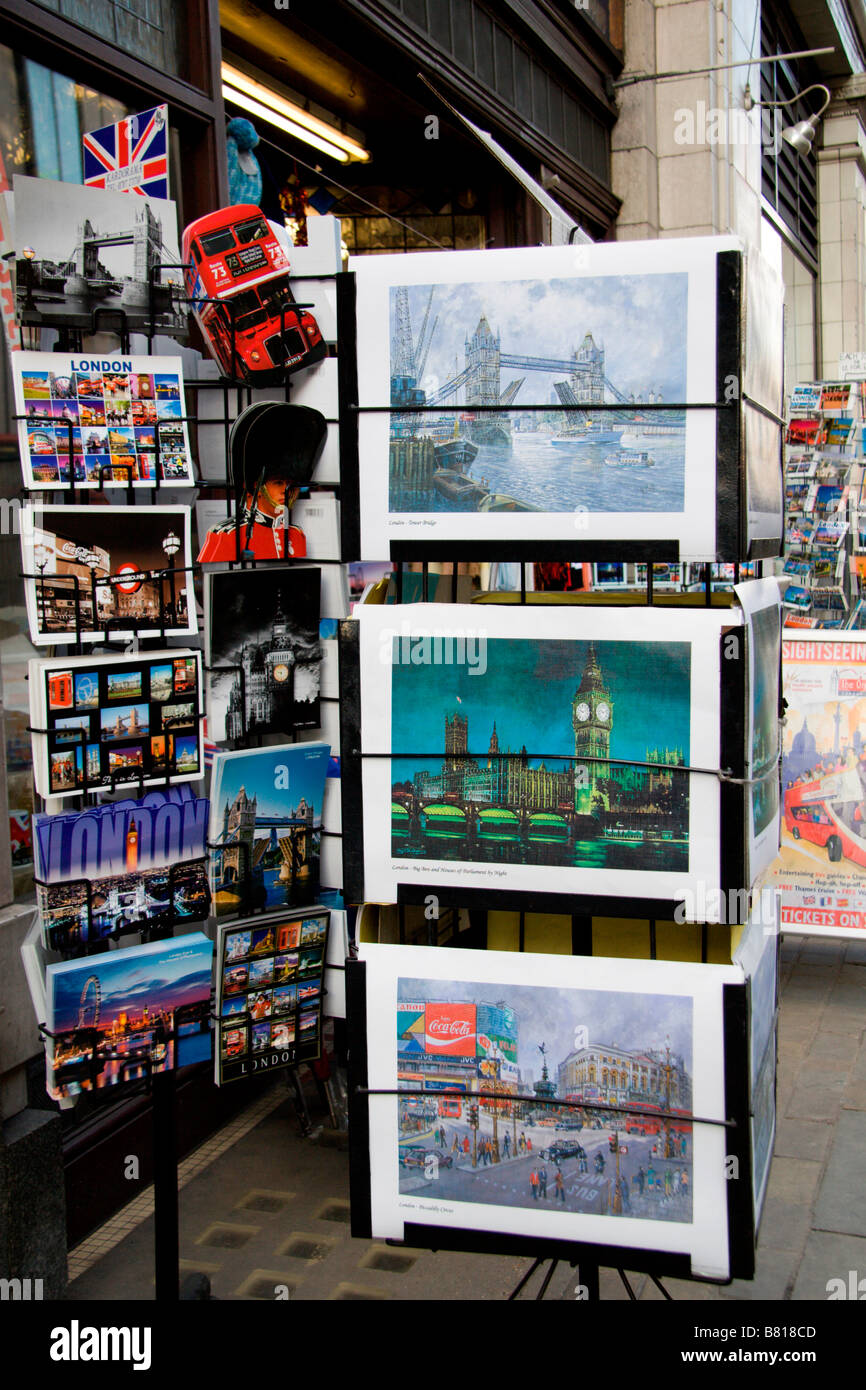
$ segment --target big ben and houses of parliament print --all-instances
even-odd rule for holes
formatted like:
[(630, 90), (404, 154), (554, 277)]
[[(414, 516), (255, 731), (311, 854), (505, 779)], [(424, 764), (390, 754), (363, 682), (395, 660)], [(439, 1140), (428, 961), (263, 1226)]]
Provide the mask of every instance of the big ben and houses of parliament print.
[(376, 683), (377, 699), (361, 702), (360, 787), (363, 818), (364, 890), (370, 900), (386, 900), (402, 883), (524, 892), (677, 901), (700, 882), (720, 884), (722, 806), (717, 777), (704, 771), (719, 767), (722, 615), (718, 612), (489, 605), (415, 605), (359, 613), (360, 682), (390, 664), (390, 679)]
[[(481, 679), (456, 664), (439, 693), (428, 692), (422, 709), (412, 698), (418, 668), (398, 662), (393, 668), (392, 685), (401, 748), (419, 747), (422, 728), (424, 748), (435, 748), (435, 718), (438, 713), (444, 755), (438, 768), (434, 759), (393, 758), (392, 849), (401, 856), (534, 864), (686, 869), (688, 862), (689, 645), (574, 641), (556, 644), (495, 639), (485, 642), (486, 671)], [(640, 672), (663, 692), (660, 700), (648, 700), (634, 673)], [(480, 708), (489, 709), (487, 729)]]

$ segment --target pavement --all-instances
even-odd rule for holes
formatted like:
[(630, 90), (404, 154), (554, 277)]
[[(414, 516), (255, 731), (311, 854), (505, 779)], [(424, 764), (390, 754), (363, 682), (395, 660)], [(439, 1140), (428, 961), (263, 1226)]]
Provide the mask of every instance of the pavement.
[[(326, 1114), (317, 1139), (303, 1139), (284, 1079), (275, 1078), (273, 1087), (181, 1164), (180, 1221), (181, 1277), (205, 1272), (219, 1300), (503, 1300), (531, 1267), (529, 1259), (422, 1251), (349, 1236), (347, 1139), (329, 1127)], [(760, 1232), (755, 1279), (721, 1287), (672, 1279), (661, 1281), (672, 1298), (685, 1301), (827, 1300), (829, 1280), (839, 1279), (849, 1288), (866, 1275), (866, 942), (787, 938), (783, 941), (775, 1150)], [(152, 1193), (144, 1192), (70, 1254), (69, 1301), (154, 1299)], [(577, 1272), (560, 1263), (545, 1289), (547, 1299), (575, 1300)], [(601, 1270), (601, 1299), (618, 1301), (630, 1298), (616, 1270)], [(640, 1301), (661, 1300), (664, 1295), (650, 1276), (628, 1274), (632, 1292)], [(535, 1299), (545, 1273), (540, 1269), (519, 1297)]]

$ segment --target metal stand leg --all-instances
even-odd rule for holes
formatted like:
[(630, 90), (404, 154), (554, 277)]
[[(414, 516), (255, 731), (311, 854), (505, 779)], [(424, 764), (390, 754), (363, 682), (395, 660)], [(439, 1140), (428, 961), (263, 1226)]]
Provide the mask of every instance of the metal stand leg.
[(587, 1301), (600, 1301), (599, 1280), (599, 1267), (595, 1265), (583, 1265), (578, 1268), (578, 1280), (587, 1290)]
[(289, 1083), (293, 1091), (293, 1098), (296, 1112), (300, 1124), (303, 1137), (308, 1137), (313, 1133), (314, 1127), (312, 1123), (302, 1086), (296, 1070), (292, 1069), (288, 1074)]
[(157, 1301), (178, 1301), (179, 1294), (178, 1172), (176, 1113), (176, 1074), (173, 1069), (152, 1076), (155, 1277)]

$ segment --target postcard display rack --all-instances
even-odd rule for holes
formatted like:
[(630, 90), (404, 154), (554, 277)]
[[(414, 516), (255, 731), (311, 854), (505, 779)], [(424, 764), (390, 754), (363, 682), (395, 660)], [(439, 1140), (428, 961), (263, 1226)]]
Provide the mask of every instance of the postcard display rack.
[(863, 580), (866, 575), (866, 502), (862, 496), (866, 463), (866, 381), (819, 381), (797, 385), (790, 397), (785, 456), (785, 558), (783, 572), (787, 581), (783, 595), (786, 629), (861, 629), (866, 625)]
[[(337, 516), (337, 362), (328, 360), (280, 387), (257, 392), (245, 381), (214, 377), (205, 363), (200, 378), (185, 381), (180, 358), (135, 354), (132, 334), (142, 335), (151, 354), (157, 333), (183, 332), (190, 299), (161, 281), (182, 271), (174, 233), (161, 239), (164, 260), (148, 267), (148, 282), (133, 308), (73, 312), (58, 293), (43, 294), (30, 260), (19, 261), (19, 315), (32, 333), (57, 328), (55, 351), (12, 354), (23, 476), (32, 501), (22, 510), (22, 568), (32, 640), (52, 647), (54, 656), (29, 663), (31, 723), (43, 877), (36, 876), (39, 909), (22, 955), (45, 1043), (51, 1093), (68, 1105), (83, 1087), (145, 1079), (153, 1100), (156, 1274), (157, 1298), (178, 1298), (177, 1162), (175, 1067), (212, 1055), (212, 940), (190, 928), (206, 920), (210, 901), (208, 804), (191, 789), (205, 777), (205, 696), (211, 674), (199, 651), (170, 643), (198, 633), (194, 578), (202, 569), (191, 548), (191, 507), (157, 505), (159, 490), (190, 487), (226, 500), (203, 504), (205, 520), (235, 533), (237, 554), (220, 571), (246, 573), (269, 562), (247, 555), (229, 452), (231, 423), (256, 398), (306, 401), (326, 415), (328, 438), (316, 475), (295, 508), (297, 521), (319, 495)], [(176, 980), (184, 1003), (154, 1002), (148, 1055), (117, 1032), (97, 1028), (103, 991), (137, 960), (161, 989)], [(325, 946), (317, 936), (332, 914), (309, 907), (296, 932), (306, 945), (306, 978), (292, 987), (301, 1001), (298, 1046), (288, 1047), (290, 1024), (281, 1019), (280, 1053), (303, 1061), (320, 1056)], [(333, 219), (322, 219), (315, 246), (297, 254), (309, 272), (291, 277), (304, 282), (328, 344), (335, 344), (349, 304)], [(338, 547), (326, 538), (306, 558), (334, 568), (332, 624), (346, 615), (339, 597), (347, 586)], [(331, 640), (331, 686), (320, 698), (337, 774), (336, 640)], [(128, 198), (138, 225), (149, 209), (166, 233), (176, 208), (166, 200)], [(261, 910), (239, 860), (236, 919)], [(248, 726), (243, 708), (230, 731), (233, 746), (260, 747), (263, 733)], [(44, 180), (15, 181), (36, 227)], [(292, 508), (285, 506), (277, 552), (284, 570), (291, 565)], [(117, 350), (84, 351), (88, 333), (116, 333)], [(281, 732), (295, 743), (317, 733), (300, 717)], [(339, 814), (332, 822), (330, 864), (339, 864)], [(113, 505), (93, 507), (94, 491), (111, 497)], [(184, 387), (195, 395), (195, 413), (185, 410)], [(109, 553), (117, 547), (129, 553), (123, 565)], [(104, 792), (132, 797), (100, 804)], [(323, 958), (313, 980), (316, 949)]]
[[(774, 1126), (777, 933), (755, 925), (753, 887), (778, 852), (781, 608), (775, 580), (740, 584), (740, 567), (780, 554), (782, 534), (781, 280), (729, 238), (697, 241), (360, 258), (354, 261), (358, 330), (382, 347), (359, 355), (342, 437), (344, 552), (397, 560), (396, 607), (363, 607), (340, 630), (343, 820), (356, 831), (344, 844), (344, 892), (350, 902), (396, 903), (401, 944), (363, 944), (347, 964), (352, 1231), (423, 1246), (530, 1255), (576, 1263), (589, 1297), (598, 1297), (598, 1265), (723, 1282), (751, 1275)], [(504, 593), (457, 605), (457, 562), (472, 559), (642, 564), (645, 600)], [(703, 958), (712, 921), (749, 921), (732, 966), (592, 958), (592, 913), (657, 920), (702, 922)], [(573, 957), (442, 949), (435, 917), (452, 909), (510, 909), (532, 911), (571, 917)], [(402, 562), (421, 561), (424, 600), (429, 561), (453, 563), (452, 604), (402, 604)], [(703, 592), (655, 603), (653, 563), (703, 565)], [(679, 1008), (714, 1029), (696, 1051), (671, 1020)], [(405, 916), (424, 912), (427, 944), (402, 945)], [(712, 566), (733, 566), (734, 594), (716, 594)], [(660, 1032), (634, 1020), (657, 991)], [(751, 1183), (715, 1181), (728, 1161), (753, 1174)], [(650, 386), (645, 365), (649, 351), (672, 369)], [(713, 907), (735, 893), (744, 915), (728, 920)], [(640, 1049), (656, 1080), (630, 1072)]]

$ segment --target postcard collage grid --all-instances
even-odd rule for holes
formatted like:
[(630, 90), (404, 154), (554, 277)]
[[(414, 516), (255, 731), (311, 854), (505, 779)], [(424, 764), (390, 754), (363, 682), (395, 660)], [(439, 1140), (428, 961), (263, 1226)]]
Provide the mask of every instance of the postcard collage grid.
[[(720, 398), (724, 350), (746, 326), (721, 328), (728, 287), (749, 301), (748, 334), (754, 348), (756, 300), (764, 300), (760, 327), (775, 353), (781, 340), (781, 287), (765, 266), (757, 288), (724, 246), (703, 242), (644, 257), (623, 246), (449, 255), (355, 259), (359, 311), (392, 352), (359, 360), (360, 551), (365, 558), (545, 560), (566, 536), (594, 590), (620, 590), (594, 603), (468, 606), (361, 607), (340, 649), (347, 688), (343, 717), (360, 753), (343, 765), (344, 814), (361, 832), (345, 849), (346, 890), (358, 901), (456, 906), (667, 919), (714, 922), (729, 890), (748, 891), (775, 858), (780, 816), (772, 753), (778, 742), (781, 605), (777, 582), (760, 579), (760, 560), (782, 551), (782, 376), (748, 367), (748, 396), (767, 416), (760, 430), (745, 408), (738, 456), (730, 455), (726, 421), (697, 408)], [(350, 1027), (357, 1085), (370, 1088), (352, 1193), (356, 1232), (425, 1246), (449, 1226), (448, 1246), (514, 1253), (520, 1236), (560, 1242), (590, 1259), (593, 1244), (622, 1246), (637, 1270), (650, 1250), (699, 1277), (749, 1276), (754, 1266), (755, 1203), (719, 1181), (710, 1156), (722, 1133), (690, 1119), (726, 1117), (726, 1068), (747, 1068), (732, 1043), (726, 989), (747, 998), (742, 968), (597, 958), (573, 971), (561, 957), (532, 956), (532, 975), (506, 952), (398, 945), (381, 935), (364, 940), (349, 974), (367, 1023)], [(648, 586), (650, 562), (659, 589), (708, 592), (704, 612), (686, 598), (661, 608), (627, 607), (627, 591)], [(421, 342), (430, 374), (423, 384), (405, 376), (414, 325), (437, 321), (444, 326)], [(525, 324), (545, 323), (544, 344)], [(660, 998), (642, 997), (656, 977)]]
[[(217, 1055), (220, 1043), (208, 1001), (213, 944), (191, 928), (216, 914), (234, 919), (302, 908), (305, 921), (279, 933), (266, 1050), (261, 1028), (266, 998), (260, 988), (252, 1000), (242, 1072), (319, 1057), (330, 907), (318, 903), (325, 776), (340, 773), (329, 744), (295, 742), (336, 721), (336, 622), (346, 616), (349, 594), (337, 547), (323, 552), (338, 562), (325, 584), (320, 570), (293, 562), (304, 554), (304, 535), (287, 517), (297, 489), (285, 475), (241, 477), (246, 456), (235, 443), (236, 427), (268, 412), (294, 411), (313, 441), (289, 440), (290, 462), (312, 469), (331, 419), (337, 421), (336, 364), (296, 386), (309, 405), (287, 406), (284, 379), (302, 364), (295, 356), (271, 375), (250, 374), (262, 357), (237, 357), (245, 386), (212, 374), (181, 355), (145, 356), (135, 344), (168, 333), (184, 343), (190, 326), (177, 268), (181, 261), (176, 208), (165, 187), (87, 188), (15, 177), (18, 313), (37, 344), (41, 329), (60, 330), (59, 351), (17, 351), (11, 359), (19, 453), (25, 492), (20, 531), (29, 639), (34, 645), (68, 653), (28, 662), (30, 731), (37, 807), (33, 820), (41, 955), (33, 958), (47, 994), (36, 1015), (55, 1021), (46, 1074), (50, 1093), (66, 1104), (79, 1093)], [(230, 479), (227, 513), (247, 500), (250, 524), (238, 534), (257, 563), (236, 568), (241, 557), (223, 546), (205, 569), (194, 557), (191, 508), (174, 488), (219, 489)], [(261, 215), (238, 222), (237, 209), (227, 210), (225, 236), (257, 242), (232, 261), (232, 293), (241, 289), (238, 264), (259, 269), (266, 251), (283, 283), (289, 273), (276, 231)], [(214, 744), (251, 757), (218, 821), (209, 796), (194, 795), (213, 763), (217, 798), (239, 764), (222, 769)], [(96, 306), (122, 320), (119, 345), (66, 350)], [(334, 285), (308, 287), (323, 302), (328, 339), (337, 339)], [(70, 264), (66, 245), (71, 208), (90, 237)], [(225, 455), (223, 418), (239, 417), (229, 433), (228, 456), (201, 478), (202, 453)], [(202, 560), (213, 530), (236, 542), (233, 520), (198, 530)], [(197, 637), (205, 610), (204, 653), (170, 640)], [(327, 493), (326, 522), (336, 533), (337, 498)], [(191, 367), (196, 391), (190, 414), (183, 372)], [(43, 953), (63, 953), (73, 959), (68, 975)], [(326, 345), (312, 315), (303, 315), (304, 330)], [(257, 934), (252, 975), (262, 977), (261, 943)], [(279, 448), (273, 431), (267, 447), (259, 440), (256, 458)], [(329, 856), (335, 904), (342, 879)], [(319, 703), (325, 665), (329, 704)], [(147, 241), (147, 284), (139, 280)]]
[(220, 924), (217, 951), (217, 1007), (219, 1038), (214, 1057), (217, 1085), (270, 1068), (292, 1066), (319, 1058), (321, 1047), (324, 960), (330, 913), (324, 910), (283, 917)]

